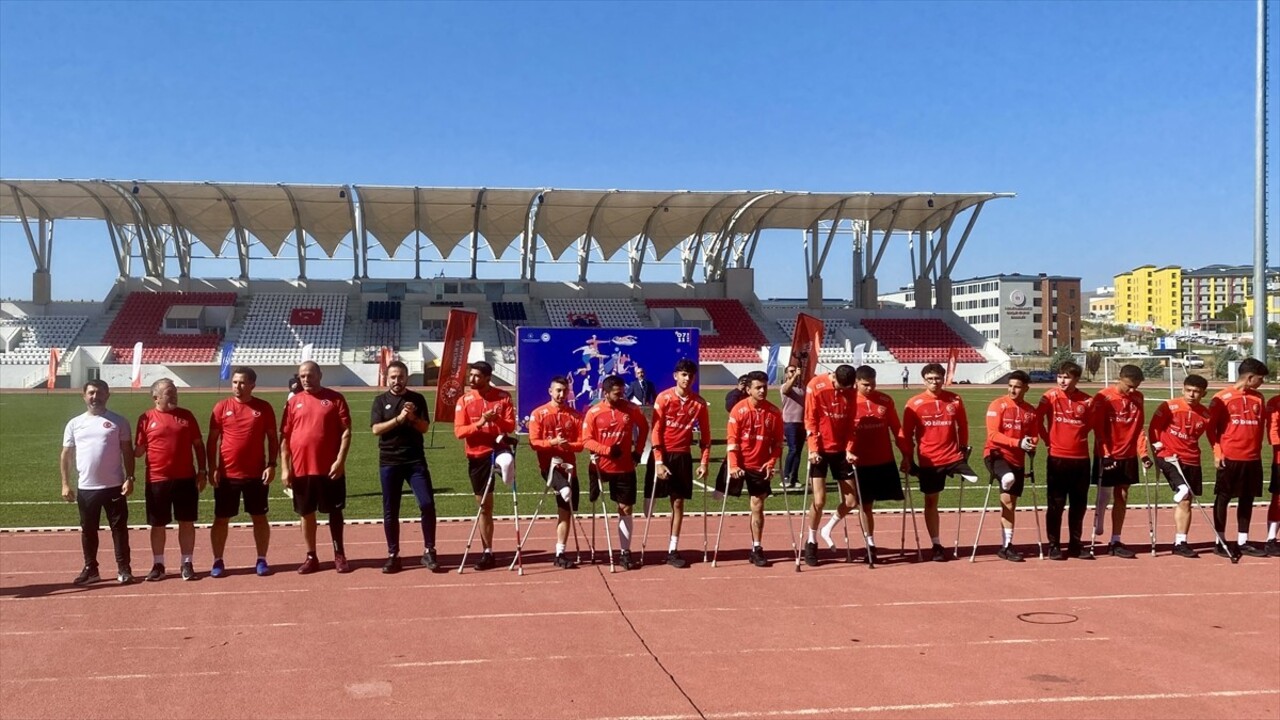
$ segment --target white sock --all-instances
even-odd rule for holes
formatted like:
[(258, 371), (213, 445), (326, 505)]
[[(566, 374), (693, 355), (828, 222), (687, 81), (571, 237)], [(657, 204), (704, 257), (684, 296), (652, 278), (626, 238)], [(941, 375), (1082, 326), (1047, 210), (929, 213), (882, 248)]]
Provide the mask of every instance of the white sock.
[(865, 539), (867, 546), (875, 548), (875, 543), (873, 535), (867, 535)]
[(1007, 546), (1011, 545), (1012, 540), (1014, 531), (1013, 528), (1002, 528), (1003, 534), (1004, 544), (1007, 548)]
[(1112, 534), (1110, 539), (1110, 543), (1115, 544), (1120, 543), (1121, 539), (1119, 534)]
[(1238, 532), (1238, 545), (1244, 545), (1248, 543), (1248, 532)]
[(832, 538), (832, 533), (836, 525), (840, 519), (837, 511), (832, 513), (830, 517), (822, 527), (820, 533), (824, 541), (828, 548), (834, 547), (834, 541)]
[(678, 547), (678, 536), (674, 535), (670, 535), (669, 540), (668, 552), (673, 553), (677, 551)]
[(757, 549), (761, 548), (761, 542), (759, 541), (754, 541), (754, 539), (752, 543), (753, 549)]
[(1112, 493), (1112, 488), (1100, 486), (1098, 490), (1095, 507), (1094, 535), (1102, 535), (1104, 527), (1105, 515)]
[(940, 539), (938, 536), (931, 536), (931, 541), (933, 545), (939, 545), (941, 544)]
[(563, 555), (566, 549), (566, 544), (564, 543), (557, 542), (555, 546), (555, 555)]
[(262, 562), (266, 562), (266, 557), (261, 555), (259, 556), (258, 556), (257, 560)]
[(153, 564), (164, 565), (165, 559), (163, 555), (153, 555)]
[(182, 554), (181, 557), (181, 562), (184, 564), (191, 563), (193, 560), (193, 555), (189, 554)]
[(814, 529), (810, 528), (807, 532), (807, 542), (812, 543), (816, 543), (816, 534)]
[(631, 546), (632, 524), (633, 518), (629, 515), (619, 517), (618, 527), (619, 543), (620, 550), (629, 552)]
[(1278, 535), (1280, 535), (1280, 522), (1272, 522), (1268, 524), (1268, 531), (1267, 540), (1272, 541), (1276, 540)]
[(1186, 543), (1188, 537), (1186, 533), (1175, 533), (1175, 544), (1179, 544)]

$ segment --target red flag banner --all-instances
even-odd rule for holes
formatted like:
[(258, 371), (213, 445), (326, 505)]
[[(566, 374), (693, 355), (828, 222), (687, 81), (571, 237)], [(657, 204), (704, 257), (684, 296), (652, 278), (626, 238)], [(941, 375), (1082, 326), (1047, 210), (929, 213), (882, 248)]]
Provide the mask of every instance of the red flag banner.
[(295, 308), (291, 310), (289, 324), (295, 326), (312, 326), (322, 324), (323, 318), (323, 308)]
[(467, 359), (470, 346), (476, 325), (477, 317), (475, 311), (451, 309), (447, 321), (443, 350), (441, 354), (434, 421), (448, 423), (453, 421), (457, 401), (466, 390)]
[(947, 373), (945, 385), (949, 386), (954, 383), (956, 370), (958, 361), (958, 348), (953, 347), (949, 351), (947, 365)]
[(59, 363), (59, 354), (57, 348), (50, 348), (49, 361), (47, 385), (47, 389), (51, 390), (55, 388), (57, 374)]
[(379, 370), (378, 381), (380, 387), (385, 387), (387, 383), (387, 378), (388, 364), (391, 362), (392, 352), (390, 348), (384, 346), (379, 350), (378, 355)]
[(805, 378), (812, 378), (816, 371), (818, 360), (818, 353), (825, 331), (824, 323), (819, 318), (803, 313), (797, 315), (788, 365), (805, 367)]

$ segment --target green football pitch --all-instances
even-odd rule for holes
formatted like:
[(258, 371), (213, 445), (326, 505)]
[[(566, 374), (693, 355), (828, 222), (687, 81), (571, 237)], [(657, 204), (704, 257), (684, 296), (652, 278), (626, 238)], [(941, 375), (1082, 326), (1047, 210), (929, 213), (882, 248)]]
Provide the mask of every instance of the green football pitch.
[[(76, 506), (61, 501), (58, 462), (63, 428), (67, 420), (83, 411), (83, 401), (77, 393), (0, 393), (0, 527), (77, 526)], [(355, 429), (347, 464), (348, 490), (348, 519), (381, 518), (381, 494), (377, 471), (377, 440), (368, 429), (369, 410), (376, 392), (367, 389), (344, 393), (351, 405)], [(446, 424), (427, 436), (427, 457), (436, 493), (440, 517), (470, 517), (476, 513), (461, 446)], [(996, 387), (955, 388), (965, 400), (974, 452), (974, 468), (981, 471), (979, 456), (985, 437), (985, 409), (990, 401), (1003, 393)], [(527, 447), (517, 452), (519, 503), (522, 516), (533, 512), (543, 488)], [(108, 407), (132, 421), (152, 405), (146, 391), (125, 390), (113, 392)], [(726, 416), (723, 407), (724, 389), (704, 393), (711, 405), (714, 437), (712, 473), (717, 469), (724, 455), (723, 432)], [(226, 393), (181, 391), (180, 404), (192, 410), (205, 428), (213, 404)], [(282, 494), (277, 482), (271, 493), (271, 520), (294, 520), (290, 500)], [(987, 480), (984, 472), (982, 481), (962, 494), (964, 507), (981, 508)], [(943, 508), (957, 507), (962, 497), (955, 480), (950, 482), (940, 501)], [(509, 515), (513, 507), (510, 489), (499, 487), (494, 512)], [(207, 488), (201, 497), (200, 522), (211, 522), (213, 510), (212, 491)], [(1172, 492), (1150, 472), (1148, 478), (1159, 502), (1170, 502)], [(1043, 452), (1036, 466), (1039, 503), (1044, 504)], [(784, 511), (786, 498), (776, 492), (768, 501), (768, 510)], [(900, 411), (905, 400), (919, 391), (890, 389)], [(747, 498), (729, 498), (728, 511), (746, 511)], [(279, 407), (284, 402), (283, 393), (276, 391), (258, 394)], [(1136, 485), (1130, 493), (1133, 506), (1145, 502), (1144, 490)], [(417, 514), (411, 495), (403, 505), (402, 515), (409, 519)], [(687, 510), (702, 510), (701, 492), (698, 488)], [(1204, 450), (1206, 483), (1212, 479), (1211, 454)], [(1027, 399), (1034, 404), (1047, 386), (1034, 386)], [(134, 525), (143, 521), (140, 504), (129, 519)], [(877, 509), (899, 509), (900, 503), (884, 502), (875, 504)], [(793, 493), (788, 500), (792, 511), (799, 507), (799, 497)], [(1148, 397), (1148, 418), (1159, 400)], [(660, 513), (670, 508), (661, 499), (655, 506)], [(138, 476), (143, 477), (143, 461), (139, 459)], [(583, 509), (589, 511), (584, 488)], [(429, 402), (434, 402), (434, 393), (426, 392)], [(777, 399), (777, 389), (771, 389), (771, 399)], [(828, 498), (829, 509), (839, 500)], [(134, 503), (140, 502), (140, 492), (135, 492)], [(1030, 497), (1024, 496), (1022, 505), (1029, 505)], [(1270, 462), (1269, 446), (1263, 461)], [(550, 499), (542, 509), (549, 511)]]

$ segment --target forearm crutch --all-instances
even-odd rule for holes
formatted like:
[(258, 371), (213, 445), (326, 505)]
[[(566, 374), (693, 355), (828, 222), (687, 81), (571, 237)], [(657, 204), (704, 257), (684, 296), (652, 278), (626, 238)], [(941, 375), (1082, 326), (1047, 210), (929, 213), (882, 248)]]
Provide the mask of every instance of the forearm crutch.
[(529, 538), (535, 523), (540, 516), (540, 512), (546, 498), (551, 488), (551, 477), (555, 470), (554, 462), (547, 474), (546, 484), (529, 522), (526, 526), (524, 536), (517, 548), (517, 556), (512, 561), (508, 568), (509, 571), (516, 569), (516, 560), (521, 554), (523, 549), (523, 545)]
[[(866, 531), (866, 522), (864, 522), (865, 507), (860, 485), (860, 478), (856, 466), (852, 467), (853, 474), (852, 478), (855, 490), (855, 494), (858, 504), (858, 516), (857, 520), (859, 527), (864, 539), (864, 546), (866, 550), (869, 569), (874, 569), (874, 550), (873, 552), (870, 538)], [(847, 532), (846, 534), (846, 544), (847, 542)]]
[(1157, 512), (1152, 503), (1152, 493), (1148, 470), (1145, 462), (1141, 467), (1145, 498), (1146, 509), (1149, 531), (1151, 555), (1154, 557), (1157, 553), (1157, 539), (1155, 519)]
[(957, 522), (955, 548), (954, 553), (958, 556), (958, 550), (960, 542), (960, 536), (963, 514), (963, 490), (966, 482), (961, 476), (959, 498), (957, 509)]
[(995, 482), (995, 478), (991, 478), (984, 498), (984, 502), (982, 511), (970, 558), (970, 563), (975, 562), (976, 554), (986, 513), (988, 507), (992, 486)]
[(1233, 551), (1217, 528), (1212, 519), (1199, 501), (1198, 496), (1193, 492), (1177, 457), (1175, 456), (1168, 460), (1169, 464), (1176, 468), (1182, 483), (1191, 499), (1193, 504), (1197, 507), (1205, 521), (1213, 530), (1216, 540), (1225, 550), (1231, 562), (1235, 564), (1239, 562), (1240, 556), (1238, 552)]
[(1027, 455), (1030, 461), (1026, 477), (1027, 483), (1031, 491), (1033, 506), (1033, 512), (1036, 525), (1036, 539), (1039, 559), (1043, 560), (1045, 558), (1042, 541), (1042, 532), (1040, 520), (1040, 513), (1037, 493), (1035, 487), (1035, 452), (1028, 452)]
[[(795, 572), (801, 572), (801, 554), (796, 541), (796, 530), (789, 503), (789, 492), (785, 485), (782, 489), (782, 493), (784, 497), (784, 505), (787, 517), (789, 538), (792, 546), (792, 550), (795, 557)], [(802, 503), (802, 508), (807, 505), (808, 486), (806, 483), (805, 494), (806, 503)], [(806, 481), (812, 483), (812, 477)], [(801, 532), (803, 528), (804, 523), (802, 522)]]
[(523, 543), (521, 536), (519, 521), (517, 482), (513, 479), (512, 485), (513, 511), (513, 518), (515, 534), (516, 546), (515, 556), (513, 562), (517, 568), (518, 575), (523, 575), (522, 553), (521, 550)]
[(656, 492), (659, 480), (656, 468), (655, 468), (652, 481), (652, 485), (649, 496), (646, 500), (645, 519), (645, 525), (642, 537), (640, 559), (641, 565), (643, 565), (645, 556), (645, 551), (647, 543), (647, 538), (652, 520), (653, 508), (656, 498)]
[(491, 472), (481, 497), (481, 500), (469, 534), (462, 559), (458, 569), (459, 574), (463, 573), (469, 553), (479, 521), (484, 509), (484, 503), (489, 498), (495, 476)]
[[(911, 516), (912, 525), (917, 549), (917, 556), (918, 562), (923, 561), (922, 550), (912, 492), (910, 485), (910, 476), (908, 476), (906, 481), (902, 483), (900, 475), (900, 481), (904, 487), (908, 510)], [(903, 534), (901, 555), (905, 557), (905, 514), (903, 520)]]
[(719, 547), (726, 513), (728, 493), (728, 489), (727, 472), (725, 487), (726, 492), (722, 493), (722, 504), (715, 543), (711, 563), (712, 567), (715, 568), (717, 563)]

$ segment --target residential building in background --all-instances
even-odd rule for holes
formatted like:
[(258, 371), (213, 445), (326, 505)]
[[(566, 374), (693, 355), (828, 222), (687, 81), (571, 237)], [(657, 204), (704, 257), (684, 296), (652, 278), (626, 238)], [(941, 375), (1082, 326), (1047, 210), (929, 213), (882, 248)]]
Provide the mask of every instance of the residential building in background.
[[(1232, 305), (1244, 306), (1247, 323), (1251, 324), (1253, 315), (1253, 267), (1249, 265), (1232, 266), (1216, 264), (1193, 270), (1185, 270), (1182, 274), (1182, 289), (1181, 310), (1183, 326), (1187, 326), (1214, 319), (1226, 308)], [(1268, 322), (1280, 321), (1280, 268), (1269, 268), (1267, 274)]]
[(1116, 301), (1115, 286), (1098, 287), (1094, 291), (1083, 293), (1084, 300), (1087, 304), (1089, 317), (1092, 321), (1113, 322), (1115, 318)]
[(1115, 322), (1124, 324), (1152, 328), (1160, 328), (1171, 331), (1182, 327), (1182, 268), (1175, 266), (1157, 267), (1153, 265), (1144, 265), (1115, 277)]
[[(1082, 300), (1080, 278), (1045, 275), (1002, 274), (952, 281), (952, 310), (963, 320), (1007, 352), (1018, 353), (1050, 353), (1057, 347), (1066, 345), (1075, 350), (1080, 349), (1080, 329)], [(914, 308), (914, 290), (908, 286), (898, 291), (878, 296), (882, 303)]]

